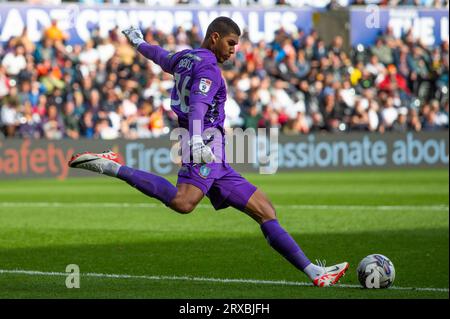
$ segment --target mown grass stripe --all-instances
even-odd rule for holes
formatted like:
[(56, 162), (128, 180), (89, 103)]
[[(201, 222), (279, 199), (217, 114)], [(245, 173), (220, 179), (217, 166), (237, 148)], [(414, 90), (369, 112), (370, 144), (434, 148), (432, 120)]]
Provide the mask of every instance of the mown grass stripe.
[[(313, 286), (312, 283), (303, 282), (264, 280), (248, 279), (210, 278), (204, 277), (182, 276), (135, 275), (121, 274), (86, 273), (80, 273), (80, 277), (84, 276), (88, 277), (101, 278), (126, 279), (134, 279), (168, 281), (186, 281), (201, 282), (224, 283), (239, 283), (246, 284), (269, 285), (294, 286)], [(34, 276), (68, 276), (70, 273), (58, 272), (48, 272), (29, 270), (24, 270), (16, 269), (12, 270), (0, 269), (0, 274), (12, 274)], [(394, 290), (428, 291), (437, 292), (449, 292), (449, 288), (415, 287), (401, 287), (393, 286), (393, 287), (388, 288)], [(340, 288), (362, 288), (358, 285), (338, 284), (333, 287)]]
[[(391, 211), (395, 210), (424, 211), (449, 211), (449, 205), (419, 205), (415, 206), (409, 205), (324, 205), (276, 204), (275, 206), (279, 208), (289, 209), (322, 210), (368, 210)], [(87, 208), (151, 208), (166, 207), (162, 204), (156, 203), (126, 203), (104, 202), (1, 202), (0, 207), (10, 207), (15, 208), (26, 207), (37, 207), (50, 208), (54, 207)], [(213, 206), (206, 204), (200, 204), (196, 207), (209, 209)]]

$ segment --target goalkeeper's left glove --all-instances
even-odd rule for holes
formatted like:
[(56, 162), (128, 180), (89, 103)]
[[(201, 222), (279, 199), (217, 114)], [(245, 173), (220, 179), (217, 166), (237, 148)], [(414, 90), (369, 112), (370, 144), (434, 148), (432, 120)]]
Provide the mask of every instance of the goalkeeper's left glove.
[(136, 27), (132, 26), (128, 28), (123, 30), (122, 31), (122, 32), (133, 46), (137, 48), (140, 44), (145, 42), (144, 38), (143, 40), (143, 35), (140, 29)]

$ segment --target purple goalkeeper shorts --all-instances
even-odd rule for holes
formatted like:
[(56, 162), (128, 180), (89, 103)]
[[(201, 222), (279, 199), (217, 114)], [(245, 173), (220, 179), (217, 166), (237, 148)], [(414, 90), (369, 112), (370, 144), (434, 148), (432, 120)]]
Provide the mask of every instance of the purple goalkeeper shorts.
[(245, 208), (250, 198), (257, 188), (248, 181), (227, 164), (223, 165), (218, 163), (212, 163), (210, 164), (183, 164), (178, 173), (178, 179), (177, 184), (190, 184), (199, 188), (210, 200), (214, 208), (218, 210), (231, 206), (240, 210)]

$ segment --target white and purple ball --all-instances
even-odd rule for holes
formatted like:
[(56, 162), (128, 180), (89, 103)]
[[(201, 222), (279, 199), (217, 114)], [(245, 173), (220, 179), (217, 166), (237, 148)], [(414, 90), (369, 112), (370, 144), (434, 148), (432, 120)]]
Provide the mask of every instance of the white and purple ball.
[(386, 288), (390, 287), (393, 283), (395, 278), (395, 269), (393, 263), (387, 257), (380, 254), (371, 254), (362, 259), (357, 268), (357, 272), (359, 281), (364, 288)]

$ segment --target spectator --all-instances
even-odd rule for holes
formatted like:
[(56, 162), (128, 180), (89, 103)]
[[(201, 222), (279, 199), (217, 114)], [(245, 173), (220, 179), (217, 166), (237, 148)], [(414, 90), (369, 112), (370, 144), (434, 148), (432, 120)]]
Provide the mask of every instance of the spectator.
[(391, 128), (392, 131), (397, 132), (406, 132), (408, 129), (407, 117), (408, 111), (406, 108), (401, 108), (398, 113), (397, 119), (394, 122)]
[(434, 99), (430, 101), (430, 105), (433, 112), (435, 112), (436, 116), (436, 120), (435, 121), (437, 125), (444, 128), (448, 128), (449, 124), (448, 105), (448, 101), (447, 101), (442, 109), (441, 108), (438, 100)]
[(109, 123), (108, 119), (104, 118), (99, 118), (97, 122), (95, 124), (95, 131), (94, 136), (97, 138), (105, 139), (106, 140), (115, 139), (119, 137), (119, 132), (109, 125)]
[(246, 103), (245, 99), (247, 95), (243, 92), (241, 91), (239, 96), (243, 98), (242, 99), (239, 104), (236, 100), (230, 97), (228, 97), (224, 107), (225, 109), (225, 124), (228, 128), (241, 127), (243, 123), (243, 120), (240, 115), (242, 107), (245, 111), (246, 106), (245, 105)]
[(439, 124), (438, 126), (436, 113), (434, 110), (430, 110), (425, 116), (425, 117), (422, 124), (422, 130), (425, 131), (436, 131), (440, 129), (441, 127)]
[(86, 77), (91, 71), (95, 71), (96, 69), (97, 63), (100, 59), (100, 56), (98, 51), (94, 46), (94, 41), (92, 40), (88, 40), (85, 45), (84, 49), (82, 51), (79, 56), (79, 59), (81, 63), (80, 70), (82, 74), (82, 75)]
[(256, 104), (252, 104), (247, 110), (244, 114), (243, 117), (243, 123), (244, 129), (246, 129), (250, 128), (256, 130), (257, 130), (259, 121), (261, 120), (262, 116), (260, 112), (259, 112)]
[(369, 117), (368, 113), (364, 107), (362, 101), (363, 100), (358, 100), (353, 111), (353, 113), (351, 117), (350, 125), (350, 129), (356, 131), (368, 131), (370, 122), (369, 121)]
[(309, 125), (304, 113), (302, 112), (298, 112), (295, 118), (292, 118), (287, 121), (287, 123), (283, 128), (283, 133), (287, 135), (291, 135), (308, 134), (310, 130)]
[(300, 79), (302, 79), (306, 77), (310, 71), (311, 67), (310, 63), (306, 60), (304, 50), (299, 50), (298, 53), (297, 60), (295, 66), (296, 67), (294, 71), (295, 75)]
[(45, 95), (39, 95), (38, 100), (38, 102), (36, 106), (33, 106), (33, 114), (37, 114), (40, 118), (42, 118), (46, 115), (47, 111), (47, 96)]
[(86, 110), (86, 112), (84, 112), (80, 122), (80, 135), (84, 137), (89, 139), (94, 137), (95, 131), (94, 113), (90, 110)]
[(422, 127), (418, 113), (416, 109), (411, 108), (409, 111), (408, 127), (409, 130), (418, 132), (421, 131)]
[(384, 132), (384, 126), (382, 126), (382, 115), (380, 114), (379, 103), (375, 100), (370, 100), (369, 103), (368, 112), (367, 110), (369, 121), (369, 131), (373, 132), (378, 131), (382, 133)]
[(370, 52), (371, 50), (371, 54), (377, 56), (377, 57), (382, 64), (386, 65), (393, 64), (394, 60), (393, 59), (393, 53), (391, 48), (387, 45), (383, 39), (383, 38), (379, 37), (376, 41), (375, 46), (371, 47)]
[(187, 49), (192, 49), (192, 47), (189, 43), (189, 39), (187, 33), (182, 26), (179, 26), (176, 31), (175, 36), (176, 41), (177, 45), (176, 46), (175, 51), (181, 51)]
[(19, 135), (21, 138), (38, 139), (43, 137), (43, 131), (41, 123), (41, 118), (37, 113), (33, 113), (31, 103), (28, 101), (24, 103), (23, 110), (19, 117)]
[(69, 137), (71, 139), (78, 139), (80, 135), (79, 128), (79, 119), (75, 112), (75, 105), (73, 101), (70, 100), (64, 103), (64, 109), (62, 117), (63, 123), (65, 130), (65, 136)]
[(5, 55), (2, 61), (2, 65), (5, 69), (6, 70), (6, 74), (12, 77), (17, 77), (20, 71), (26, 68), (27, 63), (25, 57), (25, 49), (22, 45), (18, 45), (15, 49), (15, 50), (10, 52)]
[(319, 112), (312, 112), (311, 117), (312, 123), (310, 128), (310, 132), (312, 132), (317, 133), (326, 131), (326, 128), (325, 123), (324, 123), (322, 114)]
[(116, 46), (116, 51), (117, 57), (120, 63), (122, 63), (126, 66), (128, 66), (132, 64), (136, 55), (136, 50), (129, 45), (125, 36), (121, 35), (118, 38), (118, 42)]
[(0, 121), (5, 137), (14, 137), (16, 134), (16, 130), (19, 124), (19, 115), (17, 110), (18, 106), (18, 103), (16, 99), (11, 99), (1, 106)]
[(56, 51), (55, 47), (54, 47), (51, 39), (44, 37), (40, 41), (37, 45), (33, 55), (36, 64), (37, 63), (41, 63), (44, 61), (53, 61), (55, 57), (56, 53)]
[(386, 101), (386, 103), (383, 107), (382, 111), (383, 125), (386, 130), (389, 131), (391, 130), (394, 123), (397, 119), (398, 115), (398, 112), (394, 105), (394, 100), (392, 97), (388, 97)]
[(97, 46), (97, 50), (99, 58), (102, 63), (106, 63), (114, 56), (116, 49), (109, 38), (103, 38), (102, 40), (101, 38), (99, 45)]
[(186, 32), (188, 38), (188, 42), (192, 47), (193, 48), (198, 48), (200, 47), (202, 42), (202, 38), (200, 35), (200, 31), (197, 25), (193, 25), (191, 29)]
[(0, 99), (1, 99), (10, 93), (9, 92), (9, 91), (11, 84), (10, 85), (10, 80), (6, 73), (5, 67), (2, 65), (0, 65)]
[(152, 133), (150, 127), (150, 119), (153, 111), (153, 107), (151, 103), (148, 101), (144, 101), (141, 105), (138, 110), (138, 114), (136, 122), (136, 129), (137, 137), (140, 138), (148, 138), (152, 137)]
[(379, 63), (379, 59), (377, 55), (372, 55), (369, 62), (366, 66), (366, 70), (374, 77), (376, 78), (380, 75), (385, 73), (386, 68), (385, 67), (380, 61)]
[(28, 28), (26, 27), (24, 27), (22, 32), (20, 36), (19, 36), (15, 39), (17, 44), (17, 45), (21, 45), (24, 47), (26, 54), (32, 54), (35, 49), (35, 45), (31, 40), (28, 35)]
[(336, 101), (334, 93), (326, 93), (323, 102), (321, 109), (321, 112), (323, 115), (325, 126), (329, 132), (337, 132), (341, 129), (339, 127), (342, 121), (344, 114), (343, 110)]
[(64, 138), (64, 125), (57, 108), (56, 105), (53, 104), (48, 107), (47, 115), (43, 119), (42, 125), (44, 133), (44, 135), (47, 139), (54, 140), (58, 140)]
[(152, 132), (153, 136), (158, 137), (163, 134), (166, 133), (164, 129), (163, 108), (159, 106), (151, 115), (149, 121), (149, 125)]
[(394, 94), (396, 92), (402, 92), (407, 95), (410, 95), (410, 90), (407, 85), (406, 79), (398, 73), (397, 74), (397, 70), (396, 65), (390, 64), (387, 69), (387, 73), (379, 84), (378, 86), (380, 90), (386, 91), (390, 94)]
[(64, 41), (68, 39), (68, 35), (60, 29), (58, 25), (58, 21), (56, 19), (52, 19), (51, 21), (51, 25), (44, 31), (44, 37), (54, 42), (60, 42)]

